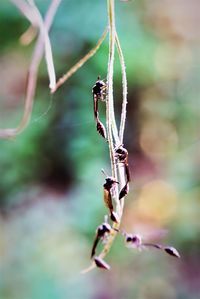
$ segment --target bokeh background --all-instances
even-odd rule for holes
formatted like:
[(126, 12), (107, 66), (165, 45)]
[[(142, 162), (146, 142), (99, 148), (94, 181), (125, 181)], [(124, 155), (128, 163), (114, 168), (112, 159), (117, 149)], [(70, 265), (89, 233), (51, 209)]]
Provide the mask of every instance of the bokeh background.
[[(129, 161), (132, 179), (123, 217), (123, 227), (129, 232), (141, 233), (145, 239), (175, 246), (182, 256), (181, 261), (156, 250), (147, 250), (140, 252), (125, 248), (122, 237), (118, 237), (107, 259), (113, 270), (107, 272), (96, 269), (83, 276), (79, 272), (89, 265), (89, 256), (96, 227), (101, 223), (106, 212), (102, 199), (102, 185), (104, 181), (101, 168), (110, 173), (108, 151), (105, 143), (95, 130), (91, 89), (98, 75), (106, 78), (108, 53), (108, 39), (106, 39), (97, 54), (60, 88), (52, 98), (49, 94), (46, 67), (43, 60), (40, 68), (32, 118), (28, 128), (14, 140), (0, 140), (0, 299), (132, 299), (200, 299), (200, 183), (200, 134), (199, 125), (200, 107), (199, 103), (200, 87), (200, 0), (138, 0), (125, 2), (116, 0), (116, 23), (125, 58), (128, 81), (128, 113), (125, 136), (125, 144), (129, 151)], [(0, 2), (0, 128), (16, 127), (22, 115), (24, 101), (25, 81), (34, 43), (26, 47), (20, 44), (19, 39), (30, 25), (8, 0)], [(52, 45), (57, 77), (64, 73), (96, 44), (107, 23), (106, 1), (83, 1), (63, 0), (56, 15), (50, 36)], [(116, 54), (114, 93), (116, 115), (119, 122), (121, 104), (121, 76), (119, 62)], [(44, 15), (50, 1), (39, 0), (35, 2)], [(103, 104), (100, 111), (106, 120)]]

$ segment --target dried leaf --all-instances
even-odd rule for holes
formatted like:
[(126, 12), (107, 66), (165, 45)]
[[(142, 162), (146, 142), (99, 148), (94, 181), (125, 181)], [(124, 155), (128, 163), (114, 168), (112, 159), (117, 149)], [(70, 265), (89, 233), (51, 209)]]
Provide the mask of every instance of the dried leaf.
[(178, 251), (173, 247), (167, 246), (168, 247), (164, 247), (164, 250), (170, 255), (175, 257), (180, 258), (180, 255)]
[[(14, 128), (10, 128), (0, 129), (0, 138), (10, 138), (14, 137), (22, 132), (27, 126), (30, 120), (34, 99), (36, 85), (37, 81), (37, 77), (38, 69), (44, 50), (44, 40), (42, 35), (39, 35), (32, 57), (32, 59), (29, 67), (27, 83), (24, 108), (23, 115), (18, 126)], [(59, 6), (61, 0), (56, 0), (51, 2), (44, 19), (44, 23), (47, 31), (49, 31), (53, 21), (54, 16)], [(20, 5), (21, 1), (13, 0), (12, 2), (16, 5), (23, 14), (29, 19), (26, 14), (24, 10)]]
[(97, 267), (100, 268), (107, 270), (110, 270), (111, 267), (102, 259), (99, 257), (95, 257), (94, 260)]

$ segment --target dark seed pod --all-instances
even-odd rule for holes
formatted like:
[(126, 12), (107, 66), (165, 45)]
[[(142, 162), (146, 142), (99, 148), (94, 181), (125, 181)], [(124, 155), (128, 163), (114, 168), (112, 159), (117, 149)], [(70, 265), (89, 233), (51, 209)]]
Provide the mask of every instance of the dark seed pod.
[(95, 256), (94, 261), (97, 267), (102, 269), (109, 270), (110, 270), (111, 267), (102, 259), (100, 257), (96, 257)]
[(167, 253), (172, 256), (179, 258), (180, 258), (180, 255), (178, 251), (173, 247), (168, 246), (163, 248), (166, 252)]
[(101, 120), (97, 120), (96, 128), (99, 134), (100, 134), (105, 140), (107, 135), (106, 134), (106, 130), (104, 126), (100, 121)]
[(121, 200), (121, 198), (122, 198), (128, 194), (129, 190), (129, 186), (128, 181), (123, 188), (121, 190), (119, 194), (119, 200)]

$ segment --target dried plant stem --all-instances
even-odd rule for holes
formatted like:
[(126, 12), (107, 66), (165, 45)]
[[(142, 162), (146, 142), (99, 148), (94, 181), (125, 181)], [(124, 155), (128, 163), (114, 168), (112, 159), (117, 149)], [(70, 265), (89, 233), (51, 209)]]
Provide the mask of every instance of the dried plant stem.
[(31, 25), (30, 25), (28, 29), (21, 35), (19, 41), (20, 39), (20, 43), (25, 46), (29, 45), (33, 40), (36, 36), (37, 32), (37, 28), (35, 26)]
[[(18, 134), (19, 134), (25, 129), (29, 122), (32, 111), (33, 102), (34, 98), (37, 79), (38, 68), (44, 52), (44, 43), (43, 36), (40, 34), (37, 41), (33, 54), (31, 62), (28, 73), (27, 85), (26, 92), (25, 105), (23, 115), (21, 120), (19, 126), (15, 128), (1, 129), (0, 130), (0, 138), (10, 138), (14, 137)], [(52, 22), (58, 7), (61, 1), (62, 0), (52, 0), (45, 17), (44, 23), (47, 31), (50, 29)], [(14, 1), (17, 2), (19, 1)]]
[(108, 32), (108, 28), (107, 27), (98, 41), (94, 48), (93, 48), (81, 59), (65, 74), (57, 81), (56, 86), (56, 87), (50, 92), (55, 93), (57, 89), (67, 81), (77, 70), (83, 66), (83, 64), (87, 62), (97, 51), (103, 42)]
[(35, 4), (34, 0), (28, 0), (29, 3), (31, 8), (32, 8), (33, 14), (34, 15), (37, 17), (38, 21), (38, 26), (40, 29), (40, 34), (43, 36), (45, 49), (45, 57), (47, 68), (49, 79), (49, 86), (52, 91), (55, 87), (56, 83), (56, 78), (54, 65), (52, 52), (51, 45), (48, 33), (48, 30), (47, 30), (45, 25), (44, 24), (43, 19), (40, 13), (40, 12)]
[(30, 22), (32, 25), (33, 26), (37, 27), (38, 25), (38, 19), (36, 15), (32, 13), (32, 11), (29, 4), (24, 0), (10, 0), (21, 12)]
[[(125, 67), (123, 55), (118, 38), (115, 27), (114, 8), (114, 0), (107, 0), (108, 6), (109, 32), (109, 50), (108, 73), (107, 78), (108, 94), (106, 104), (106, 119), (108, 134), (108, 141), (110, 156), (111, 163), (112, 175), (118, 181), (120, 181), (120, 186), (123, 186), (125, 179), (124, 168), (117, 167), (115, 161), (115, 154), (113, 140), (115, 141), (115, 145), (119, 145), (123, 143), (123, 139), (126, 117), (127, 93), (127, 84)], [(118, 135), (115, 118), (113, 98), (113, 81), (114, 59), (114, 55), (115, 43), (116, 41), (122, 71), (123, 99), (121, 118), (120, 129), (120, 138)], [(123, 213), (124, 203), (123, 197), (119, 202), (118, 196), (119, 192), (117, 191), (114, 199), (116, 204), (116, 210), (119, 217), (119, 223), (113, 223), (113, 228), (111, 232), (108, 237), (108, 239), (101, 252), (99, 255), (99, 258), (104, 258), (109, 252), (115, 239), (118, 230), (119, 230), (122, 217)], [(92, 264), (86, 269), (81, 272), (86, 273), (97, 267), (93, 261)]]
[(122, 76), (123, 95), (122, 107), (121, 118), (119, 133), (120, 144), (123, 144), (123, 139), (125, 127), (126, 118), (127, 110), (127, 83), (126, 70), (124, 58), (123, 53), (121, 48), (119, 39), (117, 33), (116, 34), (116, 43), (121, 66)]
[[(106, 121), (108, 133), (108, 142), (110, 155), (112, 174), (113, 178), (117, 178), (117, 170), (115, 162), (115, 157), (113, 139), (113, 134), (112, 127), (115, 122), (114, 114), (113, 93), (113, 79), (114, 65), (115, 43), (115, 28), (114, 7), (114, 0), (109, 0), (107, 1), (108, 9), (109, 31), (109, 58), (108, 63), (107, 84), (107, 89), (108, 91), (106, 105)], [(114, 137), (117, 138), (117, 136)]]
[[(121, 118), (119, 132), (119, 145), (122, 145), (123, 143), (123, 138), (124, 134), (125, 126), (127, 111), (127, 80), (125, 63), (123, 54), (120, 43), (117, 33), (116, 34), (116, 42), (119, 58), (121, 67), (122, 77), (122, 88), (123, 92), (122, 97), (122, 103)], [(120, 185), (123, 186), (124, 186), (126, 182), (125, 183), (124, 171), (122, 168), (118, 167), (119, 179)], [(121, 201), (120, 217), (122, 216), (124, 207), (124, 198), (122, 198)]]

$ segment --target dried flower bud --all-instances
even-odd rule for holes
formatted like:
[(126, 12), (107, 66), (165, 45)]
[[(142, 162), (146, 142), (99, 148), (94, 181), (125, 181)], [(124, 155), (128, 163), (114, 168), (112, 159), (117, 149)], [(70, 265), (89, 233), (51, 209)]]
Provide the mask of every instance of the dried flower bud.
[(110, 266), (101, 258), (99, 257), (95, 257), (94, 260), (97, 267), (100, 268), (107, 270), (110, 270)]
[(180, 258), (180, 255), (178, 251), (173, 247), (168, 246), (163, 248), (169, 255), (179, 258)]

